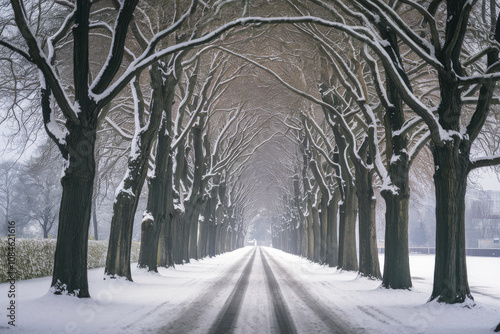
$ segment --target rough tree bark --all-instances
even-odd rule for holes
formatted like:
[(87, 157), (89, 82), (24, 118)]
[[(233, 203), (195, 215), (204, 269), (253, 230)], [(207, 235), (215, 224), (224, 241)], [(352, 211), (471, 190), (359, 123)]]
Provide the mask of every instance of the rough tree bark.
[[(358, 200), (359, 224), (359, 273), (364, 276), (371, 278), (378, 279), (382, 278), (378, 258), (378, 253), (376, 233), (376, 229), (375, 210), (376, 202), (373, 189), (372, 180), (373, 173), (371, 169), (368, 169), (358, 162), (355, 163), (356, 175), (355, 181), (356, 183), (356, 193)], [(372, 162), (367, 158), (367, 166)]]
[(382, 285), (387, 288), (396, 289), (408, 289), (412, 287), (409, 262), (408, 233), (409, 205), (410, 192), (409, 185), (409, 178), (407, 164), (408, 157), (406, 154), (399, 157), (404, 161), (390, 164), (388, 169), (392, 182), (398, 189), (397, 193), (387, 190), (380, 191), (386, 203), (386, 212), (385, 219), (386, 225), (385, 232), (384, 269)]
[(94, 151), (96, 136), (96, 122), (91, 122), (86, 126), (74, 129), (66, 139), (69, 158), (69, 163), (61, 180), (63, 189), (59, 217), (58, 236), (57, 240), (51, 289), (53, 293), (58, 294), (65, 293), (83, 298), (90, 297), (88, 289), (87, 268), (88, 233), (89, 229), (95, 171)]
[(313, 250), (313, 261), (316, 262), (320, 262), (320, 246), (321, 248), (320, 241), (320, 221), (319, 210), (317, 206), (320, 203), (314, 203), (311, 207), (312, 212), (311, 216), (312, 220), (313, 244), (314, 245)]
[[(356, 245), (356, 223), (358, 203), (356, 196), (356, 190), (353, 177), (350, 171), (349, 162), (344, 159), (340, 159), (341, 173), (342, 180), (341, 185), (341, 204), (339, 204), (339, 254), (338, 267), (343, 270), (358, 271), (358, 265)], [(338, 150), (338, 157), (346, 157), (347, 144), (344, 138), (341, 134), (337, 124), (332, 127), (335, 137)]]
[(436, 192), (436, 250), (434, 282), (431, 298), (445, 303), (463, 303), (467, 298), (472, 299), (468, 283), (466, 267), (465, 238), (465, 198), (469, 161), (469, 150), (457, 139), (447, 143), (443, 148), (431, 144), (436, 170), (434, 176)]
[[(335, 214), (335, 220), (333, 221), (335, 226), (332, 226), (329, 215), (330, 214), (329, 208), (332, 198), (331, 193), (324, 179), (323, 173), (315, 159), (310, 161), (309, 165), (321, 193), (320, 206), (320, 213), (319, 217), (320, 223), (320, 253), (319, 260), (323, 263), (328, 263), (329, 259), (328, 248), (331, 247), (335, 248), (336, 240), (336, 233), (338, 232), (329, 231), (329, 228), (336, 228), (336, 211)], [(333, 238), (332, 233), (335, 233), (335, 241)], [(329, 242), (334, 240), (335, 244)], [(334, 249), (330, 249), (331, 252)]]
[[(402, 100), (388, 77), (386, 82), (389, 100), (393, 106), (386, 109), (385, 119), (384, 117), (386, 135), (387, 171), (393, 186), (398, 190), (394, 191), (390, 189), (382, 189), (381, 194), (385, 201), (386, 205), (385, 224), (386, 222), (385, 232), (384, 269), (382, 286), (393, 289), (408, 289), (412, 287), (409, 260), (408, 230), (410, 193), (409, 180), (410, 158), (408, 154), (408, 136), (405, 134), (393, 135), (394, 132), (400, 130), (404, 125), (405, 120)], [(396, 41), (391, 38), (391, 45), (397, 47)]]
[(328, 221), (327, 234), (326, 264), (327, 262), (330, 267), (334, 267), (338, 266), (339, 253), (338, 236), (337, 215), (338, 217), (338, 203), (340, 199), (340, 191), (334, 191), (333, 195), (328, 204), (328, 212), (327, 217)]
[(355, 192), (354, 185), (347, 181), (343, 188), (343, 196), (341, 199), (341, 203), (339, 206), (339, 256), (338, 265), (339, 269), (351, 271), (358, 271), (358, 265), (356, 247), (356, 232), (357, 204), (357, 200)]
[(192, 128), (193, 138), (194, 162), (194, 170), (192, 187), (188, 196), (184, 203), (185, 209), (185, 213), (183, 218), (185, 250), (184, 253), (184, 261), (189, 262), (191, 258), (197, 259), (197, 249), (199, 217), (200, 213), (203, 208), (203, 198), (204, 186), (203, 177), (205, 170), (204, 165), (205, 161), (203, 153), (203, 127), (205, 116), (200, 116), (197, 124)]
[(294, 189), (294, 201), (298, 214), (299, 224), (298, 229), (299, 241), (298, 239), (299, 250), (298, 254), (304, 257), (308, 257), (308, 237), (306, 219), (303, 212), (301, 205), (302, 200), (300, 194), (300, 183), (298, 174), (296, 174), (293, 181)]

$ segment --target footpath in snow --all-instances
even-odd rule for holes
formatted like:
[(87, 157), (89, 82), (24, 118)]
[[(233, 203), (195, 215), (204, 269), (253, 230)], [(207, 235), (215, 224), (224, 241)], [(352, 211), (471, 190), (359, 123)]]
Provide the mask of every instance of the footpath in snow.
[(9, 333), (222, 333), (230, 331), (240, 333), (491, 333), (500, 321), (500, 258), (467, 257), (469, 281), (477, 305), (470, 310), (456, 305), (445, 305), (427, 301), (431, 291), (434, 260), (433, 255), (411, 255), (410, 261), (414, 287), (411, 291), (397, 291), (378, 288), (381, 282), (358, 277), (356, 273), (344, 272), (309, 262), (305, 259), (267, 247), (246, 247), (235, 251), (170, 269), (160, 268), (157, 275), (133, 267), (134, 282), (119, 280), (103, 280), (103, 268), (89, 270), (90, 299), (83, 300), (66, 296), (55, 296), (49, 293), (50, 277), (16, 282), (16, 327), (9, 326), (7, 314), (9, 284), (0, 285), (0, 332)]

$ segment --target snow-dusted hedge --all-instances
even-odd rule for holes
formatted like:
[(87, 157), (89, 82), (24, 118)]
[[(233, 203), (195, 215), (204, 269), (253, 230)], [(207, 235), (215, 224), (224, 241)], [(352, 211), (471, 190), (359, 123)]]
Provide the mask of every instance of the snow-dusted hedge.
[[(56, 239), (19, 239), (15, 239), (14, 257), (10, 258), (14, 261), (15, 269), (17, 273), (16, 280), (21, 280), (47, 276), (52, 275), (53, 269), (53, 262), (56, 244)], [(95, 268), (104, 267), (107, 253), (108, 241), (95, 241), (89, 240), (88, 257), (88, 269)], [(8, 257), (10, 249), (9, 250), (8, 238), (0, 238), (0, 283), (8, 281)], [(131, 258), (132, 262), (137, 262), (139, 254), (139, 242), (133, 242), (132, 247)]]

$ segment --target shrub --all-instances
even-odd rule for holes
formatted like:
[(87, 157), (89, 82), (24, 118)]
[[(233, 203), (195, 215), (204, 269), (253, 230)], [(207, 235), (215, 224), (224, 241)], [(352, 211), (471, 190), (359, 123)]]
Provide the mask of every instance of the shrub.
[[(14, 250), (14, 263), (16, 274), (15, 278), (17, 281), (22, 280), (53, 275), (53, 265), (56, 243), (56, 239), (16, 239)], [(108, 241), (97, 241), (89, 240), (88, 257), (88, 269), (103, 267), (105, 266), (108, 245)], [(8, 254), (11, 250), (8, 246), (8, 238), (0, 238), (0, 283), (6, 282), (9, 279), (8, 274)], [(134, 241), (132, 245), (131, 258), (131, 262), (137, 262), (139, 254), (139, 243)]]

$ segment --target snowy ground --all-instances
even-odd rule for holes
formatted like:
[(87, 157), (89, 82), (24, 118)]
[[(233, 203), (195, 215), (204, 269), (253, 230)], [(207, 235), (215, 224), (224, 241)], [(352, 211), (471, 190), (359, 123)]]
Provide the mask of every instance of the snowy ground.
[[(379, 288), (380, 282), (357, 277), (356, 273), (344, 272), (314, 264), (304, 259), (269, 248), (246, 247), (211, 259), (206, 259), (172, 269), (160, 269), (160, 274), (150, 274), (137, 269), (132, 270), (135, 282), (102, 279), (103, 269), (89, 270), (89, 280), (92, 298), (85, 300), (64, 296), (54, 296), (48, 293), (50, 277), (16, 282), (16, 328), (8, 325), (7, 308), (9, 304), (7, 284), (0, 284), (0, 332), (15, 333), (203, 333), (217, 332), (216, 319), (230, 319), (234, 333), (271, 333), (279, 331), (280, 326), (290, 326), (299, 333), (491, 333), (500, 320), (500, 258), (467, 257), (469, 281), (477, 306), (471, 309), (434, 303), (426, 303), (432, 289), (433, 255), (411, 255), (411, 266), (414, 288), (410, 291), (393, 291)], [(273, 285), (268, 275), (274, 276), (279, 288)], [(281, 311), (284, 325), (276, 317)], [(237, 317), (231, 318), (231, 313), (238, 313)], [(286, 325), (287, 317), (293, 320)], [(264, 263), (269, 263), (267, 271)]]

